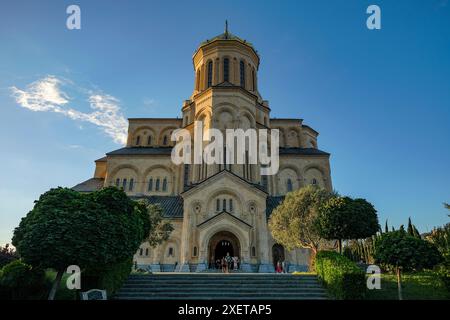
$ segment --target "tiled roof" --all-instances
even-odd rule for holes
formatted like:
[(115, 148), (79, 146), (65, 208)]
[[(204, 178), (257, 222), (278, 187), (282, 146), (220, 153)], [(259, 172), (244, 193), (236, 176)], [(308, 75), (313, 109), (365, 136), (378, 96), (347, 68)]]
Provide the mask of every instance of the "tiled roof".
[(131, 198), (134, 200), (145, 199), (152, 204), (158, 204), (162, 207), (163, 211), (163, 216), (167, 218), (183, 218), (183, 200), (181, 196), (132, 196)]
[(331, 155), (328, 153), (315, 148), (296, 148), (298, 147), (292, 148), (286, 148), (282, 147), (284, 148), (279, 148), (279, 153), (280, 155), (287, 154), (309, 155)]
[(273, 210), (284, 200), (284, 196), (268, 196), (266, 200), (266, 215), (267, 219), (269, 218), (272, 213)]
[(118, 149), (108, 153), (106, 155), (110, 156), (111, 155), (170, 155), (172, 150), (172, 147), (123, 147), (125, 148)]
[(98, 178), (92, 178), (78, 184), (72, 188), (74, 190), (80, 192), (91, 192), (96, 191), (102, 188), (104, 184), (104, 179)]

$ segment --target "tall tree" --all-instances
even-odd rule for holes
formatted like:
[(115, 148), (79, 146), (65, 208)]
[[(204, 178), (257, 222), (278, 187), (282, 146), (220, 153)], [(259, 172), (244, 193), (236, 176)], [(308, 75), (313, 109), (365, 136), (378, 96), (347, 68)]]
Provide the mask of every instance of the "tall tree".
[(385, 233), (388, 233), (389, 231), (388, 225), (388, 221), (386, 218), (385, 227)]
[(83, 270), (91, 268), (97, 269), (120, 263), (131, 258), (143, 241), (147, 238), (152, 227), (150, 223), (148, 207), (131, 200), (124, 192), (113, 187), (109, 187), (93, 193), (84, 194), (65, 188), (52, 189), (40, 196), (34, 207), (22, 220), (14, 232), (13, 243), (16, 247), (18, 252), (25, 262), (41, 268), (54, 268), (58, 273), (48, 299), (53, 299), (64, 271), (70, 265), (77, 265)]
[(374, 253), (375, 263), (379, 263), (395, 269), (397, 275), (398, 293), (399, 300), (403, 299), (402, 293), (401, 276), (402, 271), (411, 270), (419, 270), (433, 267), (442, 261), (442, 257), (435, 245), (421, 239), (416, 238), (410, 235), (403, 230), (387, 233), (386, 233), (377, 238), (375, 242), (375, 251)]
[(269, 221), (269, 228), (274, 239), (288, 249), (299, 248), (311, 248), (314, 257), (320, 247), (326, 243), (322, 237), (317, 232), (314, 223), (318, 213), (318, 209), (322, 204), (335, 195), (335, 194), (314, 186), (307, 186), (298, 190), (288, 193), (283, 201), (273, 212)]
[(413, 227), (410, 216), (408, 219), (407, 233), (412, 236), (414, 236), (414, 232)]
[(339, 252), (342, 253), (342, 240), (355, 239), (361, 239), (369, 237), (375, 234), (380, 229), (375, 207), (364, 199), (354, 199), (347, 197), (333, 197), (326, 202), (319, 208), (319, 212), (315, 224), (319, 235), (328, 240), (338, 240), (339, 246)]

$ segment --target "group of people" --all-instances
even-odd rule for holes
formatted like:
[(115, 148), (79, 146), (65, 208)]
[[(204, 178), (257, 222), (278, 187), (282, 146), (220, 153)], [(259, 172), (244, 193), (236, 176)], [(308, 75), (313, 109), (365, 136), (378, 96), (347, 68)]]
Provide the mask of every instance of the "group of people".
[(284, 260), (282, 261), (278, 260), (277, 264), (276, 262), (275, 272), (278, 273), (287, 273), (287, 266), (285, 261)]
[(223, 257), (214, 261), (214, 259), (212, 259), (210, 265), (210, 269), (214, 268), (217, 269), (221, 269), (223, 273), (229, 273), (230, 270), (238, 270), (240, 266), (240, 261), (239, 257), (235, 256), (232, 256), (228, 253)]

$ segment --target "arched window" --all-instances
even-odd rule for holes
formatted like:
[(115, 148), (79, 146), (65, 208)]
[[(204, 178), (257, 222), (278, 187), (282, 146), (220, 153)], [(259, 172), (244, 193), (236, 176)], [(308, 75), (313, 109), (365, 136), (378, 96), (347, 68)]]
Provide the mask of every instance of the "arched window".
[(149, 145), (149, 147), (152, 143), (152, 137), (150, 134), (147, 139), (147, 145)]
[(149, 250), (150, 249), (146, 248), (145, 253), (146, 256), (148, 256), (149, 252)]
[(168, 250), (168, 256), (173, 256), (174, 255), (174, 251), (173, 247), (170, 247)]
[(256, 78), (255, 71), (253, 68), (252, 73), (252, 87), (253, 91), (256, 91)]
[(167, 145), (168, 141), (167, 135), (166, 134), (163, 138), (163, 145)]
[(314, 177), (312, 180), (312, 185), (317, 185), (317, 181)]
[(148, 191), (152, 191), (153, 189), (153, 178), (150, 178), (148, 184)]
[(159, 178), (156, 180), (155, 191), (159, 191), (160, 187), (160, 179)]
[(193, 252), (193, 256), (197, 256), (197, 247), (194, 247)]
[(223, 199), (223, 203), (222, 210), (225, 211), (226, 211), (226, 199)]
[(233, 210), (233, 199), (229, 199), (229, 207), (231, 213)]
[(132, 191), (134, 186), (134, 180), (132, 177), (130, 180), (129, 187), (129, 191)]
[(164, 178), (163, 180), (162, 191), (165, 192), (167, 191), (167, 178)]
[(252, 256), (256, 256), (256, 248), (253, 246), (251, 250), (251, 252)]
[(290, 192), (291, 192), (293, 188), (292, 185), (292, 181), (289, 177), (287, 180), (287, 191)]
[(120, 185), (120, 178), (118, 178), (117, 177), (116, 182), (115, 184), (118, 189)]
[(220, 211), (220, 199), (216, 199), (216, 211)]
[(140, 248), (140, 254), (139, 252), (140, 256), (143, 256), (143, 248)]
[(136, 145), (139, 146), (140, 144), (140, 136), (139, 134), (136, 138)]
[(224, 58), (223, 65), (224, 83), (225, 81), (229, 82), (229, 60), (228, 58)]
[(240, 86), (244, 88), (245, 88), (245, 65), (244, 61), (240, 61)]
[(207, 71), (207, 88), (211, 87), (212, 85), (212, 75), (213, 65), (212, 61), (210, 61), (208, 62)]
[(123, 180), (122, 186), (123, 190), (126, 190), (127, 180), (125, 177)]
[(196, 82), (196, 90), (200, 90), (200, 70), (197, 71)]

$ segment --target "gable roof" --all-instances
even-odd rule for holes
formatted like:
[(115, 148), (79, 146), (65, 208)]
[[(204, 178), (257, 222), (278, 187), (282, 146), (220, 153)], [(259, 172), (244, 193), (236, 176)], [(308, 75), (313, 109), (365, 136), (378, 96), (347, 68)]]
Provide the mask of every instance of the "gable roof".
[(187, 192), (200, 186), (206, 182), (211, 180), (222, 174), (223, 175), (227, 175), (244, 183), (251, 187), (255, 188), (259, 191), (265, 193), (266, 195), (269, 194), (265, 190), (263, 186), (258, 184), (252, 183), (250, 182), (230, 171), (225, 169), (222, 169), (222, 170), (203, 180), (197, 183), (190, 184), (181, 194), (187, 193)]
[(100, 178), (91, 178), (72, 187), (73, 191), (84, 192), (91, 192), (99, 190), (104, 186), (104, 179)]
[(252, 226), (243, 220), (237, 217), (225, 210), (223, 210), (223, 211), (217, 214), (212, 217), (207, 219), (201, 223), (196, 226), (199, 227), (207, 223), (212, 220), (216, 219), (220, 216), (225, 215), (229, 216), (238, 221), (244, 224), (250, 228), (252, 228)]

